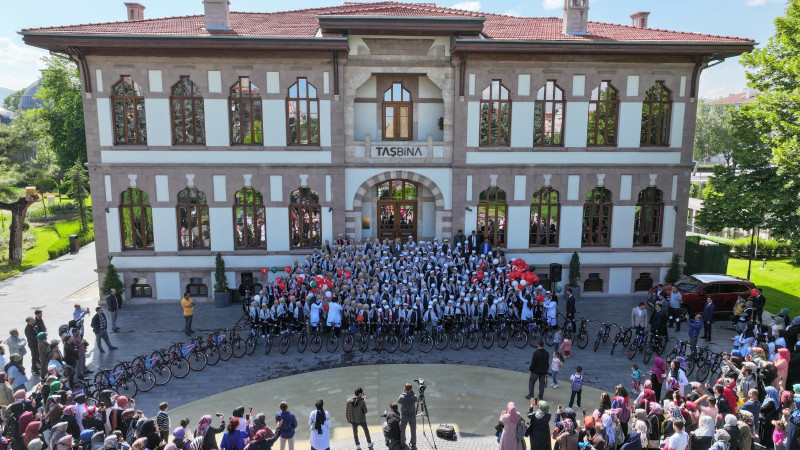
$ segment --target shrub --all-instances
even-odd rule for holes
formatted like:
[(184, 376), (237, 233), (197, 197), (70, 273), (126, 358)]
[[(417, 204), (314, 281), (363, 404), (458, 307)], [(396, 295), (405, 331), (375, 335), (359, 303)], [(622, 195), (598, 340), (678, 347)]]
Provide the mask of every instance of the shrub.
[(101, 292), (106, 295), (110, 294), (111, 289), (116, 289), (118, 295), (123, 295), (125, 292), (125, 287), (116, 269), (113, 264), (108, 264), (103, 282), (101, 288)]
[[(49, 204), (46, 207), (46, 213), (47, 217), (63, 215), (74, 215), (77, 211), (77, 205), (73, 202), (67, 202), (63, 203)], [(30, 219), (36, 220), (45, 218), (45, 208), (39, 208), (29, 212), (27, 217)]]
[(568, 271), (569, 285), (572, 286), (579, 286), (580, 278), (580, 261), (577, 252), (574, 252), (571, 258), (569, 265), (569, 273)]
[[(759, 238), (757, 244), (757, 258), (770, 258), (789, 257), (793, 254), (791, 242), (774, 239), (765, 239)], [(731, 247), (731, 252), (735, 257), (746, 258), (751, 254), (750, 237), (734, 239), (703, 235), (700, 239), (727, 244)]]
[(24, 221), (22, 227), (23, 231), (28, 231), (30, 228), (30, 223), (28, 221)]
[(673, 254), (672, 260), (669, 268), (665, 276), (665, 282), (670, 284), (674, 283), (680, 279), (682, 273), (680, 265), (680, 255), (676, 254)]

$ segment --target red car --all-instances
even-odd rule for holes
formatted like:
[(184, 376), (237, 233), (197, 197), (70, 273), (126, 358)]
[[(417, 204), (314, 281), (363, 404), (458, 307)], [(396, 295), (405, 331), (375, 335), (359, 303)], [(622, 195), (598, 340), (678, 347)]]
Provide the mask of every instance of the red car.
[[(707, 297), (712, 296), (716, 312), (732, 312), (736, 301), (740, 294), (749, 299), (750, 291), (756, 287), (750, 280), (728, 275), (716, 274), (695, 274), (690, 276), (686, 276), (675, 283), (682, 296), (683, 301), (682, 306), (689, 313), (697, 313), (703, 310)], [(658, 287), (654, 287), (649, 290), (647, 303), (649, 307), (653, 308), (657, 295)], [(667, 295), (667, 300), (672, 290), (672, 285), (666, 284), (662, 286)]]

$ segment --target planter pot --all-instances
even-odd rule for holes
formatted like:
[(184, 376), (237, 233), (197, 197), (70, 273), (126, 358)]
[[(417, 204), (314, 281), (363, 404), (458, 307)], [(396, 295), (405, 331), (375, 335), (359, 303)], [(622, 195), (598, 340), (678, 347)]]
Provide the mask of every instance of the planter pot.
[(570, 285), (566, 286), (564, 293), (565, 292), (567, 288), (571, 289), (576, 300), (576, 301), (580, 299), (581, 290), (581, 286), (568, 286)]
[(222, 308), (230, 306), (231, 302), (231, 294), (229, 290), (225, 292), (214, 292), (214, 306), (217, 308)]

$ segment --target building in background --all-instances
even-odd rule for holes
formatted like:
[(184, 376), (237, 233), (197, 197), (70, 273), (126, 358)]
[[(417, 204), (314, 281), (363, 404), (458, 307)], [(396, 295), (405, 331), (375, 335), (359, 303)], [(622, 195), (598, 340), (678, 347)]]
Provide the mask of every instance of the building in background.
[(580, 254), (586, 290), (627, 294), (646, 279), (662, 280), (674, 252), (683, 254), (686, 215), (699, 75), (709, 62), (751, 51), (753, 40), (647, 28), (647, 13), (633, 14), (631, 26), (588, 21), (588, 0), (565, 0), (562, 18), (523, 18), (446, 8), (427, 3), (345, 3), (341, 6), (272, 13), (230, 12), (227, 0), (204, 0), (204, 15), (145, 20), (142, 5), (128, 3), (128, 21), (22, 30), (26, 44), (69, 55), (81, 68), (99, 279), (109, 258), (122, 273), (129, 296), (178, 299), (186, 289), (201, 297), (211, 289), (215, 253), (224, 255), (231, 287), (241, 285), (241, 274), (301, 259), (341, 233), (357, 239), (449, 239), (460, 229), (477, 234), (496, 248), (543, 268), (552, 262), (567, 265), (573, 251)]

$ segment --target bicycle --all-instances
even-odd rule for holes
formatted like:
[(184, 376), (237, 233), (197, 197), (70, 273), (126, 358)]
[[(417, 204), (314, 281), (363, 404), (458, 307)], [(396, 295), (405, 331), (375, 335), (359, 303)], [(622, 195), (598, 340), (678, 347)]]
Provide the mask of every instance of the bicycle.
[(694, 368), (694, 363), (693, 358), (687, 358), (686, 353), (688, 345), (688, 342), (672, 338), (676, 343), (672, 350), (667, 356), (667, 361), (675, 360), (679, 358), (683, 360), (686, 364), (686, 368), (685, 370), (687, 377), (693, 372)]
[(307, 334), (303, 331), (296, 331), (290, 327), (288, 327), (280, 332), (280, 337), (278, 341), (278, 349), (279, 353), (284, 354), (287, 352), (292, 342), (292, 337), (296, 334), (298, 335), (297, 346), (297, 351), (300, 353), (304, 353), (308, 344), (308, 339)]
[(706, 348), (703, 348), (704, 357), (698, 363), (696, 377), (697, 381), (702, 382), (706, 380), (710, 374), (718, 373), (721, 369), (722, 355), (721, 353), (714, 352)]
[(540, 335), (537, 323), (533, 320), (528, 322), (522, 322), (517, 330), (514, 334), (514, 346), (520, 349), (525, 348), (530, 343), (532, 347), (540, 339)]
[(623, 347), (627, 346), (631, 339), (632, 332), (630, 328), (625, 328), (620, 325), (615, 325), (618, 327), (618, 331), (615, 336), (612, 345), (610, 353), (612, 356), (618, 343), (622, 343)]
[(576, 345), (581, 349), (585, 349), (588, 344), (589, 340), (589, 336), (587, 326), (588, 319), (582, 318), (580, 320), (580, 325), (578, 329), (577, 334)]
[(433, 348), (435, 344), (433, 336), (428, 328), (428, 325), (432, 327), (436, 325), (431, 324), (425, 324), (425, 330), (420, 336), (418, 342), (418, 348), (424, 353), (429, 353)]
[[(259, 344), (262, 338), (262, 334), (256, 329), (251, 329), (250, 334), (245, 341), (245, 353), (248, 355), (252, 355), (255, 351)], [(264, 354), (268, 354), (271, 350), (272, 346), (272, 340), (270, 335), (264, 335), (265, 347)]]
[(631, 361), (635, 356), (638, 351), (643, 351), (646, 345), (648, 340), (648, 336), (643, 329), (637, 329), (637, 332), (630, 345), (627, 352), (627, 358)]
[(465, 344), (468, 349), (473, 350), (478, 346), (480, 339), (478, 334), (476, 324), (472, 323), (467, 327), (465, 339)]
[(651, 336), (647, 343), (645, 347), (643, 357), (643, 363), (648, 364), (654, 352), (659, 355), (663, 352), (667, 342), (667, 337), (651, 332), (650, 335)]
[(131, 361), (120, 362), (113, 368), (114, 372), (123, 371), (125, 378), (133, 380), (136, 384), (138, 389), (143, 392), (148, 392), (155, 386), (156, 382), (155, 375), (145, 368), (144, 359), (143, 357), (138, 357)]
[(409, 353), (412, 348), (413, 348), (414, 340), (413, 336), (411, 332), (410, 326), (403, 326), (401, 332), (399, 340), (399, 347), (402, 353)]
[(118, 371), (106, 370), (100, 370), (95, 374), (94, 383), (98, 392), (108, 389), (112, 389), (119, 395), (130, 398), (134, 398), (138, 392), (138, 387), (135, 382), (135, 381), (127, 379), (123, 370)]
[(610, 333), (610, 329), (612, 325), (600, 322), (600, 328), (597, 335), (596, 339), (592, 350), (596, 352), (600, 344), (606, 342), (608, 338)]

